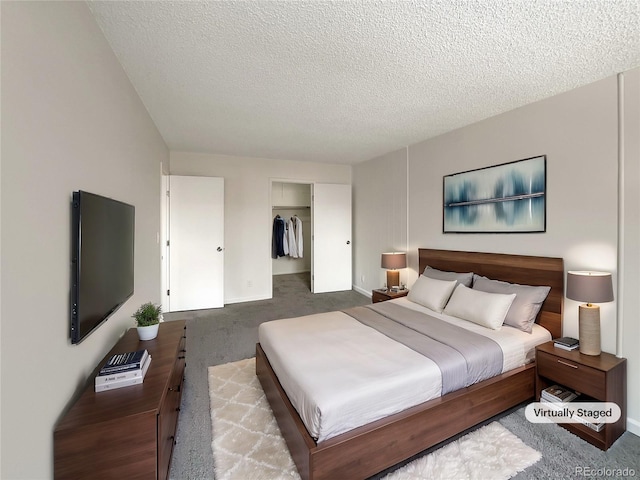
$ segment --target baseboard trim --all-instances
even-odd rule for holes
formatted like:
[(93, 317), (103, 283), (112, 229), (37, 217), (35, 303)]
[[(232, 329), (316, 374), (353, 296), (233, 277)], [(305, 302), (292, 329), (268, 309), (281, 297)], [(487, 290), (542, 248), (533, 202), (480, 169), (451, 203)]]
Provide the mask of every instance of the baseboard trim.
[(353, 290), (355, 290), (357, 292), (370, 298), (372, 297), (372, 293), (370, 290), (366, 290), (362, 288), (355, 285), (353, 285)]
[(250, 297), (246, 297), (231, 299), (225, 299), (225, 305), (230, 304), (246, 302), (262, 300), (265, 300), (273, 298), (272, 296), (268, 295), (262, 295), (260, 296)]
[(640, 437), (640, 421), (635, 420), (628, 417), (627, 418), (627, 431), (636, 435)]

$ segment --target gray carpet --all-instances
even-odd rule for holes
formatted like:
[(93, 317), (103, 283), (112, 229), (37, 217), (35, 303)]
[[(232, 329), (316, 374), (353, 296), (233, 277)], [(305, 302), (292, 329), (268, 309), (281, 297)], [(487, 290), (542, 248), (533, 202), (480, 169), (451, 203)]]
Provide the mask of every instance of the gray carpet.
[(211, 425), (207, 371), (208, 367), (255, 356), (255, 348), (258, 338), (258, 325), (265, 321), (336, 310), (370, 303), (370, 299), (354, 291), (314, 294), (310, 290), (310, 274), (277, 275), (273, 277), (273, 299), (228, 305), (221, 309), (204, 310), (164, 314), (165, 320), (187, 319), (187, 345), (185, 383), (169, 480), (202, 480), (214, 478), (211, 445)]
[[(214, 480), (211, 447), (211, 427), (207, 373), (207, 367), (254, 356), (258, 325), (265, 321), (341, 309), (370, 303), (370, 299), (353, 291), (313, 295), (310, 291), (309, 274), (275, 275), (273, 298), (269, 300), (228, 305), (220, 309), (165, 314), (165, 320), (187, 319), (187, 364), (182, 402), (169, 480)], [(514, 478), (520, 480), (588, 478), (626, 478), (616, 473), (615, 469), (633, 469), (635, 478), (640, 477), (640, 438), (627, 432), (605, 453), (556, 425), (532, 424), (524, 418), (524, 406), (500, 416), (499, 421), (527, 444), (542, 453), (543, 459)], [(591, 475), (580, 474), (587, 469), (591, 469)]]

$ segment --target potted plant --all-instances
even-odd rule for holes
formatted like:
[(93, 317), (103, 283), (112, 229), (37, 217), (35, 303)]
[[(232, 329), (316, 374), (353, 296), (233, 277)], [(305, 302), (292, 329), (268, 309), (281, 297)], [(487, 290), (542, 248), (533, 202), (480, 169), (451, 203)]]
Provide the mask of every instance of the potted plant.
[(153, 304), (152, 302), (148, 302), (141, 305), (138, 309), (131, 317), (135, 318), (138, 333), (140, 340), (150, 340), (156, 338), (158, 332), (159, 324), (162, 319), (162, 309), (160, 305)]

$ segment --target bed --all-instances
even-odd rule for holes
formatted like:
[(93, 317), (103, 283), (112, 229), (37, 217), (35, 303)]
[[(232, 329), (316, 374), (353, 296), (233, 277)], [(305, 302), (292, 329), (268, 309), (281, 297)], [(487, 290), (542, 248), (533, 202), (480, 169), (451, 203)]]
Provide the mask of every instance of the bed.
[[(534, 363), (526, 363), (515, 368), (506, 368), (499, 374), (429, 400), (411, 404), (402, 410), (363, 424), (347, 425), (346, 431), (316, 432), (295, 394), (291, 397), (302, 413), (301, 417), (284, 390), (293, 392), (282, 370), (282, 360), (271, 351), (271, 360), (283, 378), (282, 385), (262, 345), (258, 343), (256, 349), (256, 372), (302, 479), (367, 478), (492, 417), (534, 397)], [(424, 249), (418, 251), (420, 273), (428, 266), (449, 272), (471, 272), (488, 278), (517, 284), (550, 286), (550, 290), (536, 319), (536, 323), (548, 331), (549, 338), (561, 336), (562, 303), (564, 270), (562, 259), (554, 258)], [(300, 362), (309, 362), (316, 355), (300, 356)], [(395, 391), (407, 392), (406, 384), (399, 383)], [(400, 368), (410, 370), (413, 364), (399, 362)], [(374, 343), (386, 341), (373, 336), (366, 339)], [(384, 398), (384, 393), (378, 392), (377, 399)], [(327, 368), (334, 368), (328, 358)], [(333, 425), (341, 423), (334, 420)]]

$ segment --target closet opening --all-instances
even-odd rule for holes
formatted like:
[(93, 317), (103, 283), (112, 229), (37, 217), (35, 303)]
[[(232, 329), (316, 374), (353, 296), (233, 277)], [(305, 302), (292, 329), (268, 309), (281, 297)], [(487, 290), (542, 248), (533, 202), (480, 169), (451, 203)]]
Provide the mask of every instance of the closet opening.
[(272, 215), (272, 243), (271, 247), (272, 267), (272, 297), (279, 297), (293, 295), (302, 292), (312, 292), (312, 262), (311, 239), (312, 231), (311, 197), (312, 185), (308, 183), (299, 183), (283, 181), (272, 181), (271, 195)]

